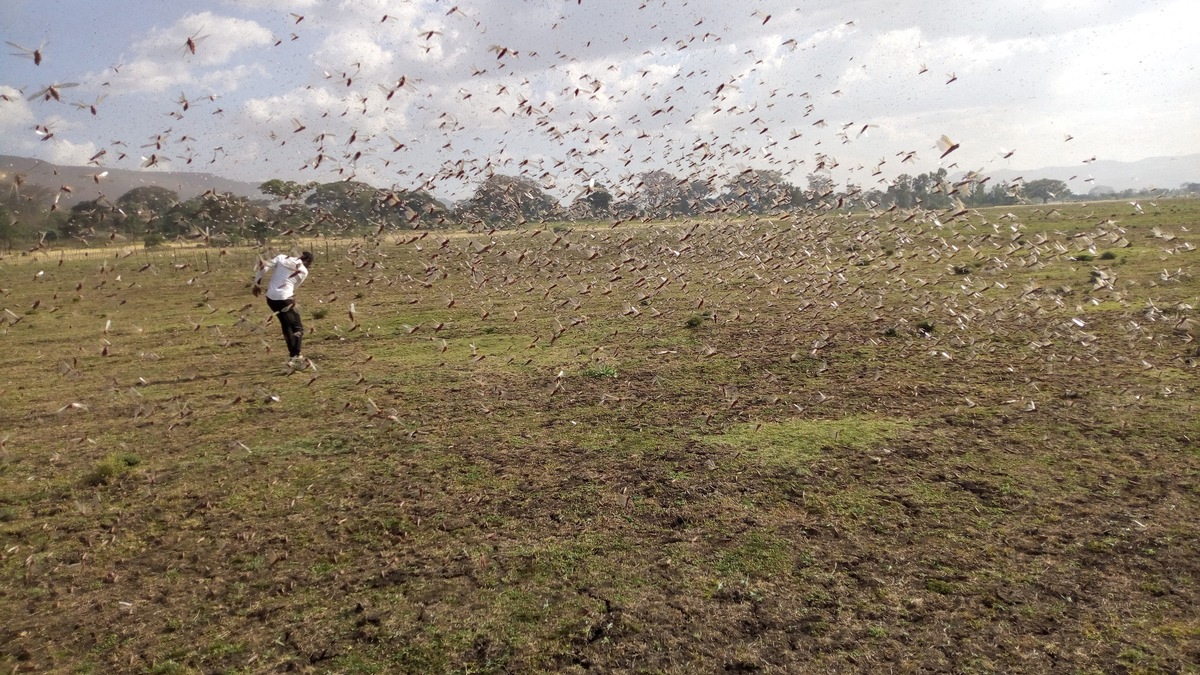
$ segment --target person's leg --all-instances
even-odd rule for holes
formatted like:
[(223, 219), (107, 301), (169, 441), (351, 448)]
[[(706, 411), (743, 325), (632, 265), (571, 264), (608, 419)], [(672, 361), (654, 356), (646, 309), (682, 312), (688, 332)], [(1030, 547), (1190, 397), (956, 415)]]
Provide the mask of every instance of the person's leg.
[(304, 331), (300, 314), (293, 302), (285, 311), (280, 314), (281, 319), (286, 319), (285, 332), (290, 331), (287, 337), (290, 355), (294, 357), (302, 355), (302, 340)]
[(290, 300), (277, 300), (267, 299), (268, 305), (279, 321), (281, 328), (290, 357), (300, 356), (300, 348), (299, 343), (295, 336), (297, 330), (296, 325), (300, 322), (299, 315), (295, 309), (294, 302)]

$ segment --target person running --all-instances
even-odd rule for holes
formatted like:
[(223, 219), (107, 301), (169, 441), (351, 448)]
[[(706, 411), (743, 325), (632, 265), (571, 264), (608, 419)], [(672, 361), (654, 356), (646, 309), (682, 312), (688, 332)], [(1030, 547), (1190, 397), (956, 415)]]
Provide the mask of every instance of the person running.
[(281, 254), (266, 262), (260, 259), (252, 290), (253, 295), (257, 298), (262, 292), (261, 282), (265, 276), (269, 279), (266, 291), (266, 300), (269, 307), (280, 322), (290, 357), (287, 366), (293, 369), (301, 369), (310, 364), (301, 352), (303, 333), (303, 327), (300, 314), (296, 308), (294, 293), (308, 276), (308, 269), (313, 263), (313, 254), (305, 250), (298, 258)]

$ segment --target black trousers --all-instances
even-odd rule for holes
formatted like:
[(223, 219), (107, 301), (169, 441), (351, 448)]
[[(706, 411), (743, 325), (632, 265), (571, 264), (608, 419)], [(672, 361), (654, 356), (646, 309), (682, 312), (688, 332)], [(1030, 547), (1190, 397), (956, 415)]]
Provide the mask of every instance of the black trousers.
[(279, 319), (290, 357), (301, 356), (301, 348), (304, 329), (302, 323), (300, 313), (296, 310), (294, 300), (274, 300), (267, 297), (267, 304)]

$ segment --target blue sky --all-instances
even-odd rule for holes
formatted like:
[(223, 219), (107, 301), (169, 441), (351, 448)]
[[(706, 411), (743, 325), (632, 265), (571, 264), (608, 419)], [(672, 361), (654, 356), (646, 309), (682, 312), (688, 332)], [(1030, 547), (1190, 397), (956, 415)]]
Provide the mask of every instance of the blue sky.
[[(63, 164), (95, 163), (108, 167), (207, 171), (236, 179), (363, 180), (382, 187), (425, 188), (442, 197), (463, 197), (489, 172), (528, 175), (565, 200), (592, 178), (621, 190), (640, 172), (658, 168), (719, 183), (747, 168), (776, 169), (798, 184), (823, 165), (836, 179), (871, 186), (905, 172), (1073, 165), (1089, 158), (1126, 160), (1200, 152), (1200, 54), (1193, 34), (1200, 12), (1193, 1), (1003, 0), (938, 9), (919, 1), (757, 2), (614, 0), (439, 1), (429, 0), (203, 0), (188, 3), (7, 0), (0, 8), (2, 39), (43, 53), (41, 66), (4, 44), (0, 59), (0, 153), (36, 157)], [(78, 83), (59, 90), (62, 101), (28, 97), (52, 84)], [(935, 144), (944, 133), (961, 146), (944, 160)]]

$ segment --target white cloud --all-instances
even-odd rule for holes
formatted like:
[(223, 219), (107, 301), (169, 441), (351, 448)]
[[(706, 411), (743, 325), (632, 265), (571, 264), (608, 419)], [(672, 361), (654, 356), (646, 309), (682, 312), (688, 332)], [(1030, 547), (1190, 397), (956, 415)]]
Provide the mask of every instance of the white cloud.
[[(963, 144), (947, 161), (974, 168), (994, 162), (1002, 147), (1016, 150), (1021, 165), (1060, 164), (1092, 155), (1195, 152), (1200, 81), (1190, 28), (1195, 10), (1190, 2), (1111, 3), (1094, 0), (1005, 0), (948, 9), (917, 0), (852, 0), (811, 10), (783, 0), (732, 6), (719, 0), (574, 2), (559, 0), (465, 3), (456, 11), (440, 0), (229, 0), (188, 6), (212, 10), (186, 14), (163, 29), (123, 25), (142, 39), (120, 42), (130, 54), (100, 53), (90, 63), (124, 63), (119, 72), (49, 75), (82, 83), (70, 92), (83, 101), (108, 91), (97, 117), (63, 104), (0, 100), (0, 125), (8, 148), (23, 142), (45, 152), (32, 130), (37, 117), (54, 111), (83, 126), (65, 135), (82, 143), (125, 139), (134, 147), (171, 125), (173, 168), (183, 168), (184, 144), (217, 163), (205, 169), (255, 181), (265, 175), (337, 180), (353, 172), (388, 184), (438, 174), (439, 187), (474, 180), (485, 172), (557, 173), (560, 187), (581, 169), (611, 184), (645, 169), (664, 168), (678, 174), (726, 175), (743, 168), (778, 168), (800, 182), (822, 153), (843, 172), (915, 149), (923, 164), (894, 167), (912, 174), (937, 168), (935, 141), (944, 132)], [(185, 115), (174, 101), (182, 93), (194, 101)], [(319, 151), (326, 155), (318, 172), (298, 167), (313, 164)], [(403, 77), (407, 84), (388, 98), (386, 90)], [(490, 45), (503, 45), (512, 51), (500, 59)], [(409, 146), (395, 153), (390, 135)], [(295, 135), (293, 116), (308, 128)], [(223, 97), (211, 105), (202, 97), (211, 93)], [(78, 21), (104, 23), (99, 13)], [(51, 46), (65, 39), (51, 32)], [(271, 33), (285, 38), (276, 48)]]
[(237, 89), (250, 77), (267, 75), (267, 67), (257, 62), (228, 65), (235, 55), (248, 49), (273, 44), (270, 31), (252, 21), (215, 15), (210, 12), (186, 15), (167, 28), (151, 30), (149, 35), (134, 45), (134, 58), (118, 68), (87, 75), (87, 80), (104, 80), (106, 92), (114, 95), (161, 92), (178, 88), (201, 87), (218, 90), (223, 93)]
[(345, 103), (344, 99), (335, 95), (328, 89), (309, 87), (266, 98), (252, 98), (244, 103), (244, 112), (248, 120), (255, 123), (264, 123), (283, 120), (291, 124), (290, 120), (294, 118), (301, 120), (303, 124), (314, 124), (323, 112)]
[(1100, 4), (1099, 0), (1042, 0), (1042, 8), (1051, 12), (1063, 12), (1061, 11), (1074, 12), (1093, 11), (1099, 8)]
[(113, 91), (119, 93), (152, 92), (160, 92), (182, 83), (190, 82), (192, 76), (190, 71), (184, 64), (176, 62), (167, 62), (149, 59), (141, 59), (124, 65), (119, 73), (115, 74), (108, 80)]
[(96, 154), (97, 150), (96, 144), (90, 141), (75, 143), (64, 139), (62, 140), (52, 140), (50, 150), (45, 155), (47, 160), (55, 164), (67, 166), (79, 166), (86, 165), (89, 158)]
[(105, 91), (115, 94), (155, 93), (178, 89), (200, 87), (207, 91), (214, 90), (226, 93), (236, 90), (250, 77), (267, 77), (267, 70), (259, 64), (242, 64), (230, 68), (205, 71), (198, 71), (178, 62), (165, 62), (147, 59), (143, 59), (128, 63), (106, 80), (109, 85)]
[(248, 79), (266, 77), (270, 74), (261, 64), (253, 64), (249, 65), (239, 65), (233, 68), (208, 72), (194, 79), (196, 85), (207, 91), (220, 91), (226, 94), (238, 90)]
[(222, 0), (222, 4), (239, 8), (240, 9), (255, 9), (289, 11), (297, 11), (306, 9), (315, 6), (318, 0)]
[(134, 45), (134, 50), (142, 58), (163, 62), (178, 61), (188, 65), (204, 66), (225, 64), (236, 53), (249, 47), (271, 45), (273, 41), (271, 32), (254, 21), (216, 15), (208, 11), (184, 16), (168, 28), (152, 30), (148, 36)]
[(6, 85), (0, 85), (0, 131), (9, 132), (13, 130), (31, 125), (35, 118), (29, 103), (21, 91)]
[(391, 74), (391, 69), (395, 59), (394, 53), (384, 48), (363, 30), (339, 30), (325, 38), (320, 46), (313, 54), (313, 62), (336, 78), (341, 77), (372, 79)]

